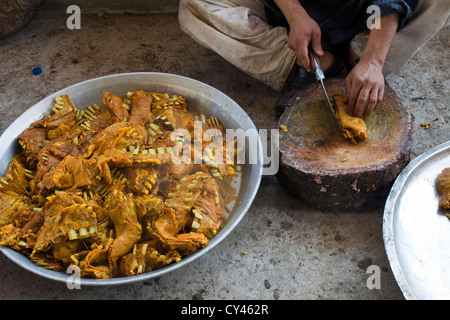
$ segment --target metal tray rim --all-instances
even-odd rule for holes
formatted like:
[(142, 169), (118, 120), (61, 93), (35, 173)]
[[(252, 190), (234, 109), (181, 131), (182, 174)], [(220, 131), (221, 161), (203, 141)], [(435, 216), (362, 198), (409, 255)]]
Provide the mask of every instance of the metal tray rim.
[(417, 300), (418, 298), (408, 282), (402, 270), (395, 245), (395, 237), (393, 224), (395, 216), (396, 205), (403, 188), (414, 171), (423, 163), (434, 156), (444, 151), (450, 150), (450, 141), (448, 141), (432, 148), (414, 159), (404, 168), (395, 181), (392, 187), (389, 195), (386, 201), (383, 218), (383, 236), (385, 248), (392, 271), (397, 282), (405, 298), (409, 300)]

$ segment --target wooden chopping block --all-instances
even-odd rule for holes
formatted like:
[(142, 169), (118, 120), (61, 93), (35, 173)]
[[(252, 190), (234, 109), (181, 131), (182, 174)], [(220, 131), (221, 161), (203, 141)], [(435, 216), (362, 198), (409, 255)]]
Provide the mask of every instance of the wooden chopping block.
[[(393, 182), (409, 161), (414, 129), (414, 115), (406, 111), (394, 90), (386, 86), (383, 101), (366, 121), (368, 139), (353, 144), (344, 138), (338, 128), (334, 125), (320, 84), (313, 84), (294, 95), (278, 122), (278, 127), (286, 130), (280, 130), (280, 167), (277, 177), (281, 185), (307, 205), (320, 209), (337, 210), (360, 210), (377, 208), (384, 203)], [(345, 80), (329, 79), (324, 83), (330, 98), (335, 94), (345, 95)]]

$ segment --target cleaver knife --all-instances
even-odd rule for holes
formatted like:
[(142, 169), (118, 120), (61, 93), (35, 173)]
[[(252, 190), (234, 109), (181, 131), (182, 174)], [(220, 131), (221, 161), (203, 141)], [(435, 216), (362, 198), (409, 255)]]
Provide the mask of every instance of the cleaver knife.
[(325, 96), (329, 111), (330, 111), (335, 125), (341, 131), (342, 131), (342, 127), (340, 122), (337, 118), (336, 112), (333, 107), (331, 103), (324, 85), (323, 79), (324, 81), (325, 77), (325, 76), (323, 71), (318, 62), (318, 58), (317, 57), (314, 53), (312, 49), (309, 49), (310, 57), (312, 61), (311, 65), (312, 69), (314, 72), (317, 82), (320, 82), (321, 85)]

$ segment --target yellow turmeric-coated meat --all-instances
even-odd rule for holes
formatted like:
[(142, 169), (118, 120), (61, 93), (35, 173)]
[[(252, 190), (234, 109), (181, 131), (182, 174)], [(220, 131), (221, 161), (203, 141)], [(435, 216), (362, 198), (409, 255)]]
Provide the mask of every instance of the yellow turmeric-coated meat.
[[(54, 270), (63, 270), (70, 265), (78, 265), (83, 277), (102, 279), (137, 275), (175, 263), (206, 246), (227, 220), (223, 205), (226, 195), (224, 178), (235, 175), (234, 163), (219, 161), (217, 154), (208, 148), (210, 141), (200, 144), (202, 149), (188, 148), (190, 153), (182, 155), (185, 161), (201, 155), (202, 162), (174, 161), (173, 152), (179, 146), (194, 144), (194, 124), (197, 119), (204, 124), (202, 133), (216, 129), (223, 134), (224, 130), (216, 119), (206, 119), (203, 115), (197, 116), (188, 111), (186, 100), (180, 96), (142, 91), (129, 92), (123, 97), (110, 92), (104, 92), (102, 107), (92, 105), (83, 110), (77, 108), (66, 94), (56, 97), (53, 112), (29, 126), (18, 138), (22, 151), (11, 160), (4, 177), (0, 177), (0, 246), (7, 246), (28, 256), (38, 265)], [(179, 128), (185, 135), (172, 135)], [(226, 141), (222, 148), (225, 155)]]
[(450, 166), (449, 168), (445, 168), (438, 176), (436, 182), (435, 188), (439, 195), (439, 206), (444, 210), (450, 210)]
[(333, 95), (333, 101), (336, 107), (336, 111), (339, 122), (340, 121), (344, 138), (349, 139), (355, 144), (357, 143), (357, 140), (363, 140), (368, 138), (366, 125), (364, 121), (360, 118), (356, 117), (350, 115), (347, 110), (348, 106), (344, 103), (345, 97), (341, 95)]

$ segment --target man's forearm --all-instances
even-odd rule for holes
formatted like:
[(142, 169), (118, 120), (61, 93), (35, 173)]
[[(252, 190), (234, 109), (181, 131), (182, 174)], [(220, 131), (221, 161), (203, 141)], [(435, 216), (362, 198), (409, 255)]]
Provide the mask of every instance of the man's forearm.
[(380, 28), (371, 30), (366, 47), (361, 57), (361, 60), (369, 61), (374, 62), (380, 66), (383, 66), (388, 52), (397, 31), (399, 23), (399, 13), (389, 15), (380, 18)]
[(307, 14), (307, 13), (298, 0), (274, 0), (274, 1), (281, 11), (285, 17), (289, 25), (291, 25), (295, 19), (299, 17), (303, 14)]
[(380, 29), (372, 29), (365, 49), (358, 63), (350, 72), (346, 79), (346, 97), (345, 102), (347, 102), (351, 111), (354, 116), (364, 116), (366, 119), (378, 105), (382, 102), (384, 94), (384, 78), (382, 70), (385, 60), (393, 39), (398, 28), (399, 20), (399, 14), (396, 13), (391, 15), (385, 16), (380, 18)]

